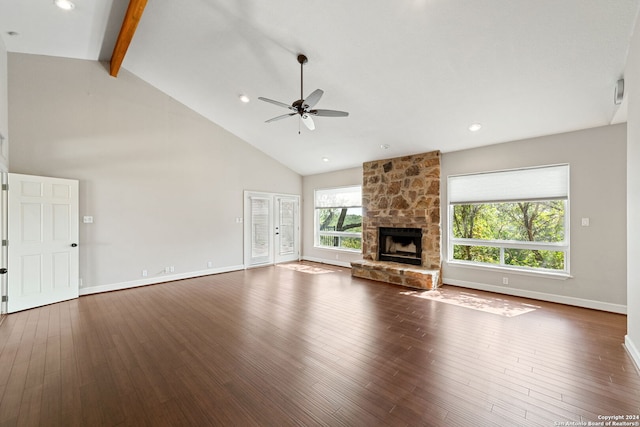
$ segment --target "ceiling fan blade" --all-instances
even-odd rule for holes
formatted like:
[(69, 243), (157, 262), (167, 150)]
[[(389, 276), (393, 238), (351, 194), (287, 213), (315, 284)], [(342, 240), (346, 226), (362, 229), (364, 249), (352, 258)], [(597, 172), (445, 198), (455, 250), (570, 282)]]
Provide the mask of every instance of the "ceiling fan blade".
[(296, 111), (296, 109), (290, 105), (277, 101), (262, 97), (258, 97), (258, 99), (272, 104), (286, 108), (291, 110)]
[(273, 118), (265, 121), (265, 123), (269, 123), (271, 122), (280, 120), (297, 114), (298, 113), (288, 113), (290, 114), (286, 114), (279, 116)]
[(304, 123), (309, 130), (314, 130), (315, 128), (314, 122), (310, 116), (306, 114), (302, 114), (301, 117), (302, 122)]
[(348, 112), (333, 110), (319, 109), (315, 109), (317, 110), (311, 110), (307, 113), (315, 116), (336, 117), (345, 117), (349, 115), (349, 113)]
[(320, 99), (323, 95), (324, 92), (320, 89), (317, 89), (311, 93), (304, 101), (304, 105), (305, 105), (307, 109), (309, 109), (316, 105)]

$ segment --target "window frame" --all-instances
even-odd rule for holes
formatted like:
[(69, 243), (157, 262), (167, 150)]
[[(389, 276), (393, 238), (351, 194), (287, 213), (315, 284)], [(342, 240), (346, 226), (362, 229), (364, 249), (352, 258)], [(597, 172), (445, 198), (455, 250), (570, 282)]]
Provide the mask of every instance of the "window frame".
[[(363, 218), (362, 213), (362, 185), (351, 185), (336, 187), (331, 187), (314, 189), (314, 248), (321, 249), (347, 252), (354, 253), (362, 253), (362, 232), (328, 231), (322, 231), (319, 229), (320, 225), (320, 210), (325, 209), (331, 209), (356, 208), (361, 210), (361, 218)], [(356, 205), (318, 206), (318, 193), (323, 191), (355, 189), (353, 188), (358, 188), (360, 193), (360, 204)], [(320, 243), (321, 237), (337, 237), (341, 240), (343, 238), (356, 238), (360, 240), (360, 249), (354, 249), (337, 246), (325, 246)]]
[[(501, 271), (520, 272), (525, 274), (542, 275), (564, 278), (570, 277), (570, 181), (570, 173), (569, 164), (561, 164), (559, 165), (547, 165), (530, 168), (523, 168), (459, 175), (452, 175), (447, 178), (447, 191), (448, 227), (447, 263), (452, 265), (463, 266), (485, 269), (495, 269)], [(498, 240), (463, 238), (454, 237), (454, 205), (475, 204), (510, 203), (540, 201), (549, 201), (551, 200), (560, 200), (564, 202), (564, 240), (560, 242), (536, 242), (513, 240)], [(451, 192), (450, 179), (461, 176), (468, 177), (479, 175), (485, 176), (492, 173), (498, 174), (505, 172), (512, 174), (521, 171), (528, 171), (535, 169), (551, 168), (559, 166), (566, 167), (566, 197), (554, 197), (536, 200), (528, 199), (489, 200), (470, 202), (451, 202)], [(504, 254), (506, 249), (541, 250), (564, 252), (564, 269), (561, 270), (505, 264)], [(475, 261), (454, 259), (454, 245), (493, 247), (500, 250), (500, 259), (498, 264), (487, 263)]]

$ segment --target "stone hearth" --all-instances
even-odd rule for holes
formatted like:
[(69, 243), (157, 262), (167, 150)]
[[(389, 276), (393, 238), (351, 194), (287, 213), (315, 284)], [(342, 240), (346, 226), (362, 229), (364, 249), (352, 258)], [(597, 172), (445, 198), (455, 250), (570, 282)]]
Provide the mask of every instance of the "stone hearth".
[(426, 289), (432, 290), (438, 288), (440, 284), (440, 270), (428, 269), (421, 267), (408, 264), (384, 261), (375, 261), (361, 260), (351, 262), (353, 276), (363, 278), (415, 288)]
[[(363, 260), (352, 262), (352, 276), (360, 277), (417, 288), (432, 289), (441, 285), (441, 267), (440, 244), (441, 239), (440, 220), (440, 151), (436, 151), (423, 154), (363, 163), (363, 234), (362, 238)], [(421, 265), (412, 265), (378, 260), (379, 227), (418, 228), (422, 230)]]

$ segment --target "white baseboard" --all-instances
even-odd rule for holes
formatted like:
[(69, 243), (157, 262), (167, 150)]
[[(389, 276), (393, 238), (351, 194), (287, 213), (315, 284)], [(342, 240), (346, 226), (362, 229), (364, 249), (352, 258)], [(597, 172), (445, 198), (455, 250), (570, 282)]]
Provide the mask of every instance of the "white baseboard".
[(351, 268), (351, 264), (352, 263), (343, 261), (335, 260), (331, 260), (320, 258), (319, 258), (304, 256), (302, 260), (332, 265), (344, 267)]
[(624, 346), (626, 350), (634, 362), (639, 375), (640, 375), (640, 353), (635, 345), (631, 340), (630, 336), (625, 334), (625, 341)]
[(192, 278), (241, 270), (245, 269), (244, 265), (240, 265), (238, 266), (231, 266), (219, 268), (169, 275), (164, 275), (160, 277), (110, 284), (95, 286), (89, 286), (79, 289), (79, 294), (80, 296), (126, 289), (156, 284), (172, 281)]
[(445, 284), (467, 288), (481, 290), (515, 296), (523, 297), (545, 301), (599, 310), (604, 311), (622, 314), (627, 314), (627, 306), (623, 305), (579, 298), (526, 290), (512, 288), (508, 288), (480, 283), (450, 279), (444, 277), (442, 282)]

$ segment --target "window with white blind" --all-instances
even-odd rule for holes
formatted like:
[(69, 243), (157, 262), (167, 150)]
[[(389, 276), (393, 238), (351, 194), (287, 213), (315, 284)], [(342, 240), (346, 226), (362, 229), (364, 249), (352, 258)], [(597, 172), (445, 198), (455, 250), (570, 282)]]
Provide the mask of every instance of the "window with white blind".
[(522, 169), (453, 176), (448, 177), (449, 229), (448, 262), (459, 263), (565, 274), (569, 273), (569, 165), (564, 164)]
[(314, 203), (315, 209), (315, 247), (330, 248), (355, 251), (361, 251), (362, 235), (362, 191), (361, 186), (350, 186), (337, 188), (319, 189), (315, 191)]

